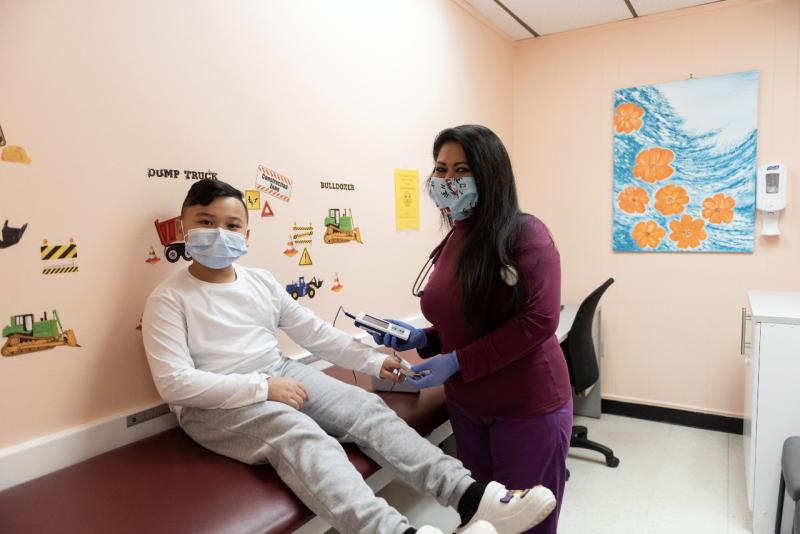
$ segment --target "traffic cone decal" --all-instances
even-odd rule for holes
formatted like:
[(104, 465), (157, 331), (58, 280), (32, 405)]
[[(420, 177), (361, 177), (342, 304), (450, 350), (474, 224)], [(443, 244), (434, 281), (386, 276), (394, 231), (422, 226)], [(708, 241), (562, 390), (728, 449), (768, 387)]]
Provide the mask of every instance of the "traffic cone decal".
[(294, 255), (298, 252), (294, 247), (294, 243), (290, 235), (288, 242), (287, 243), (287, 248), (283, 253), (289, 257), (295, 256)]
[(158, 258), (154, 249), (151, 245), (149, 248), (148, 257), (145, 261), (146, 263), (153, 264), (157, 263), (161, 261), (160, 258)]
[(331, 291), (337, 292), (344, 288), (343, 287), (340, 282), (338, 275), (338, 273), (335, 273), (334, 281), (332, 287), (331, 286)]

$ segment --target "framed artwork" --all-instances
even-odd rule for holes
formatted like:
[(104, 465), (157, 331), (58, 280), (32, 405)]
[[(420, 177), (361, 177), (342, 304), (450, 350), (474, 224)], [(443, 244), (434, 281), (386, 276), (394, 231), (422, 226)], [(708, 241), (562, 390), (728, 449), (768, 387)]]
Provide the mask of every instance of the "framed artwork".
[(759, 76), (757, 70), (739, 73), (622, 89), (615, 91), (614, 108), (613, 250), (620, 252), (752, 252), (754, 243), (756, 180), (757, 111)]

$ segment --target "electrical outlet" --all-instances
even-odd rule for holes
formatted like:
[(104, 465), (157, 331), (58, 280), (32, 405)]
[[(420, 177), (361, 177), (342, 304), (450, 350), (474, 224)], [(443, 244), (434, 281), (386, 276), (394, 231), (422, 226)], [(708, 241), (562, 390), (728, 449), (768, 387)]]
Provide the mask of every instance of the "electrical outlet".
[(167, 404), (163, 404), (129, 415), (126, 419), (126, 426), (129, 427), (136, 425), (163, 415), (169, 413), (169, 408)]

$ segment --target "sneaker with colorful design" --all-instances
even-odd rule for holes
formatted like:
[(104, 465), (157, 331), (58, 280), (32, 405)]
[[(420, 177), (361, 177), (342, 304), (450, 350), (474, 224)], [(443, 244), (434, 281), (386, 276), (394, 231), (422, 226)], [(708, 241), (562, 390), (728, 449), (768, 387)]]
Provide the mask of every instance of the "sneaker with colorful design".
[(499, 534), (518, 534), (542, 522), (556, 508), (556, 500), (552, 492), (544, 486), (537, 486), (523, 490), (508, 490), (502, 484), (490, 481), (482, 497), (477, 510), (472, 519), (456, 532), (461, 533), (469, 532), (470, 526), (479, 521), (487, 521), (493, 525)]

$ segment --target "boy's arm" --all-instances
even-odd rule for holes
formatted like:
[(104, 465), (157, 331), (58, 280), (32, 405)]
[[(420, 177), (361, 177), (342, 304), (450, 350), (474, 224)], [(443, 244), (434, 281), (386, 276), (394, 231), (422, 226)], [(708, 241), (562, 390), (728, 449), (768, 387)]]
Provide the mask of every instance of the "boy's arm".
[(268, 400), (268, 375), (258, 372), (243, 374), (219, 374), (196, 369), (188, 349), (185, 319), (178, 303), (163, 295), (149, 297), (142, 320), (142, 333), (147, 358), (156, 388), (165, 402), (175, 405), (207, 409), (240, 407)]
[(359, 371), (372, 376), (380, 376), (381, 365), (388, 356), (356, 340), (351, 336), (335, 328), (315, 315), (312, 311), (298, 304), (279, 286), (277, 290), (280, 302), (280, 313), (279, 326), (295, 342), (316, 356), (330, 362), (345, 368)]

